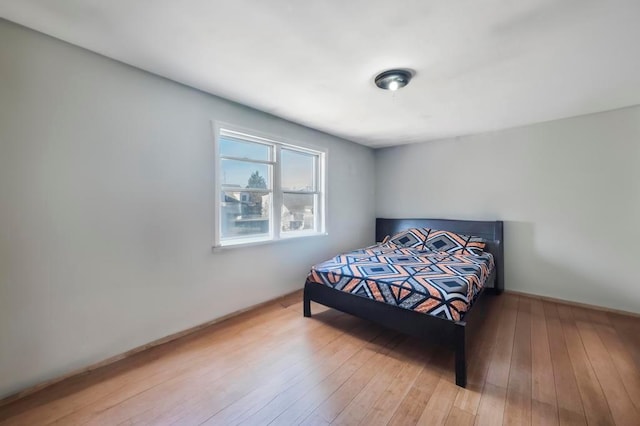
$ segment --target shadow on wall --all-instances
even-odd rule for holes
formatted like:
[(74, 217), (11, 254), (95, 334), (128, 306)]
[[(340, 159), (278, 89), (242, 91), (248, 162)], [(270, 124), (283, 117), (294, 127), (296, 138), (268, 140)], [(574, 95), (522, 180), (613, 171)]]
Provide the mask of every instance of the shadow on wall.
[(520, 291), (533, 294), (606, 307), (614, 309), (638, 312), (639, 308), (637, 301), (638, 295), (630, 286), (626, 292), (619, 285), (615, 292), (611, 292), (609, 283), (604, 280), (590, 275), (589, 268), (595, 265), (588, 265), (589, 260), (585, 257), (585, 268), (575, 267), (576, 262), (580, 261), (582, 251), (590, 248), (576, 247), (574, 251), (561, 255), (545, 252), (544, 246), (540, 242), (540, 231), (533, 222), (505, 221), (505, 290)]

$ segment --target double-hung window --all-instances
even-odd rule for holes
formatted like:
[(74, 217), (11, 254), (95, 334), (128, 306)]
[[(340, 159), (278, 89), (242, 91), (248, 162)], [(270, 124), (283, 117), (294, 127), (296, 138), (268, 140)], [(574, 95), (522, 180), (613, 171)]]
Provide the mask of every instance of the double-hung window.
[(215, 246), (227, 246), (321, 234), (325, 233), (325, 152), (294, 144), (260, 136), (222, 126), (216, 128), (216, 174), (217, 202), (215, 226)]

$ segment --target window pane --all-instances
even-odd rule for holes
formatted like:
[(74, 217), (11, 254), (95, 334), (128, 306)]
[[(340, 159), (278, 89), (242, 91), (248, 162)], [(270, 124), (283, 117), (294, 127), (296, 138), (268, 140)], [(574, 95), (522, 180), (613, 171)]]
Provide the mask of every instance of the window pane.
[(222, 193), (221, 208), (221, 235), (222, 239), (234, 237), (248, 236), (264, 234), (268, 234), (270, 227), (270, 216), (271, 194), (261, 194), (244, 191), (225, 191)]
[(282, 184), (282, 190), (303, 191), (315, 191), (315, 164), (317, 156), (314, 155), (286, 149), (281, 149), (281, 156)]
[(286, 232), (291, 231), (315, 230), (315, 218), (314, 218), (316, 194), (291, 194), (285, 193), (283, 196), (283, 204), (281, 214), (282, 231)]
[(244, 158), (263, 161), (269, 161), (270, 157), (271, 147), (268, 145), (246, 141), (236, 139), (224, 136), (221, 136), (219, 141), (220, 145), (220, 155), (239, 158)]
[(271, 188), (270, 179), (270, 170), (272, 166), (264, 164), (259, 164), (241, 161), (222, 159), (221, 179), (222, 185), (235, 186), (241, 188)]

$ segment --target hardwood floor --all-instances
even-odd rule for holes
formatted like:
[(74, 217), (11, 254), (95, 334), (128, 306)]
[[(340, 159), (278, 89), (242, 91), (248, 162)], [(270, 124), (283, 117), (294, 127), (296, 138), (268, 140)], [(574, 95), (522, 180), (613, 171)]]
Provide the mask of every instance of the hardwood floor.
[(467, 389), (455, 386), (452, 353), (394, 333), (361, 320), (314, 304), (312, 319), (302, 317), (301, 294), (296, 294), (87, 374), (64, 381), (0, 408), (0, 425), (88, 424), (107, 425), (153, 424), (200, 425), (323, 424), (406, 425), (411, 424), (473, 425), (520, 424), (557, 425), (603, 424), (640, 425), (640, 318), (575, 307), (512, 294), (489, 296), (489, 313), (479, 333), (471, 340)]

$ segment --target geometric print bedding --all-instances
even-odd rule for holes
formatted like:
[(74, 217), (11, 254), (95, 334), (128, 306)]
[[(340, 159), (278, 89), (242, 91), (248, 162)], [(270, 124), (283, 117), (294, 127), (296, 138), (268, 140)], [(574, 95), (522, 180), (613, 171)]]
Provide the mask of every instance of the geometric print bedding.
[(410, 228), (399, 233), (389, 238), (386, 242), (393, 244), (399, 247), (410, 247), (433, 251), (446, 252), (452, 254), (468, 254), (481, 255), (485, 246), (485, 241), (478, 237), (463, 235), (447, 231), (424, 228)]
[(409, 247), (418, 248), (422, 249), (427, 238), (430, 230), (422, 228), (412, 228), (402, 231), (395, 235), (389, 238), (386, 242), (401, 247)]
[(307, 278), (307, 282), (325, 285), (338, 290), (403, 308), (456, 321), (461, 320), (474, 301), (494, 267), (493, 256), (489, 253), (483, 253), (479, 255), (457, 254), (419, 249), (414, 247), (400, 247), (389, 243), (376, 245), (337, 256), (327, 261), (313, 266)]
[(486, 244), (481, 238), (473, 236), (462, 235), (447, 231), (431, 230), (430, 231), (427, 238), (424, 243), (424, 249), (435, 251), (439, 251), (454, 254), (470, 254), (481, 255)]

